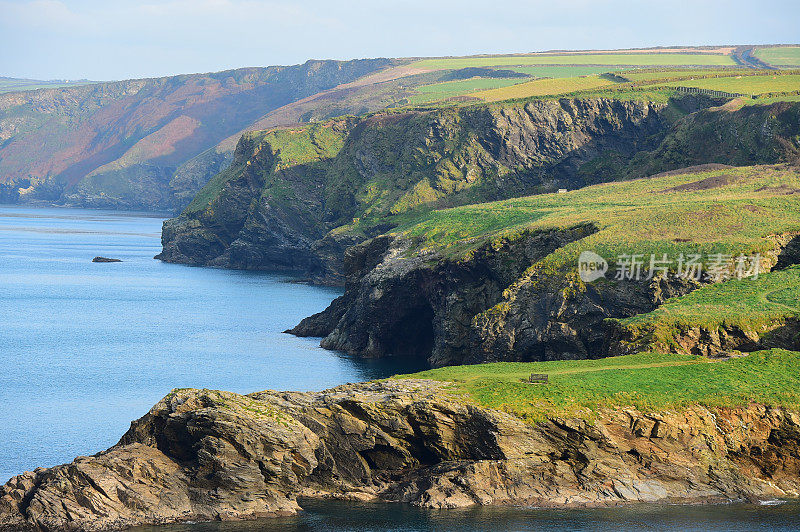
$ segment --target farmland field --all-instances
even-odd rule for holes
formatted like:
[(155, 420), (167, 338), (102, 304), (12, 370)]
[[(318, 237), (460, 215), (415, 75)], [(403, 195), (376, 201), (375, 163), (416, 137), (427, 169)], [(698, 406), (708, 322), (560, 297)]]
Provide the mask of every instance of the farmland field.
[(755, 56), (765, 62), (775, 66), (789, 66), (793, 67), (800, 66), (800, 46), (792, 46), (790, 47), (780, 47), (760, 48), (755, 51)]
[(417, 94), (409, 98), (409, 104), (418, 104), (437, 101), (456, 96), (465, 95), (469, 95), (474, 92), (505, 87), (525, 82), (525, 78), (510, 78), (506, 79), (494, 78), (475, 78), (466, 80), (452, 81), (439, 83), (417, 87)]
[(764, 75), (762, 76), (740, 76), (677, 81), (665, 85), (674, 86), (695, 87), (699, 88), (746, 94), (760, 94), (770, 92), (787, 92), (800, 90), (800, 75)]
[(545, 66), (512, 67), (512, 70), (530, 75), (531, 76), (541, 78), (557, 78), (574, 77), (600, 74), (623, 69), (626, 67), (618, 66)]
[(636, 82), (656, 81), (682, 77), (693, 76), (724, 75), (724, 76), (735, 75), (738, 73), (752, 73), (752, 70), (736, 69), (720, 69), (710, 68), (704, 69), (689, 68), (685, 69), (663, 70), (656, 70), (644, 69), (640, 71), (633, 70), (618, 72), (619, 75)]
[(502, 88), (473, 93), (471, 95), (489, 102), (537, 96), (555, 95), (614, 85), (614, 82), (595, 76), (547, 79), (536, 80)]
[(456, 69), (470, 67), (501, 66), (562, 65), (632, 65), (636, 66), (653, 65), (700, 65), (717, 66), (736, 65), (729, 55), (715, 54), (641, 53), (621, 53), (619, 54), (579, 54), (549, 55), (545, 54), (525, 55), (426, 59), (415, 62), (409, 65), (417, 68), (438, 69)]

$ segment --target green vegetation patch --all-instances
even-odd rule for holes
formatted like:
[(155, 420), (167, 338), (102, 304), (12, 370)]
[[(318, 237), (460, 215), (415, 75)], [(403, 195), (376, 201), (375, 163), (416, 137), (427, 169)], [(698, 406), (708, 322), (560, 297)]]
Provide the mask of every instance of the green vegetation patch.
[(655, 311), (615, 321), (638, 337), (644, 334), (652, 335), (653, 340), (667, 346), (673, 345), (678, 332), (693, 327), (700, 327), (711, 331), (734, 327), (744, 331), (757, 333), (785, 322), (786, 318), (800, 318), (800, 267), (795, 266), (784, 270), (762, 273), (757, 278), (735, 279), (703, 287), (684, 296), (670, 299)]
[(528, 230), (572, 227), (578, 224), (589, 223), (599, 227), (598, 232), (561, 248), (543, 260), (540, 265), (559, 269), (576, 263), (581, 250), (592, 250), (612, 261), (621, 254), (666, 254), (676, 258), (682, 253), (765, 254), (775, 246), (767, 237), (774, 234), (800, 231), (800, 202), (786, 191), (800, 190), (800, 175), (795, 168), (781, 166), (757, 166), (641, 179), (590, 186), (563, 194), (545, 194), (429, 212), (398, 227), (397, 231), (416, 237), (420, 248), (452, 248), (453, 253), (475, 248), (490, 240)]
[[(400, 376), (395, 378), (421, 378), (454, 383), (451, 391), (483, 406), (507, 411), (534, 422), (557, 416), (580, 415), (591, 419), (592, 413), (600, 409), (632, 406), (646, 412), (676, 409), (695, 404), (724, 407), (739, 406), (754, 402), (796, 408), (800, 406), (800, 353), (781, 350), (769, 350), (717, 362), (701, 357), (647, 353), (596, 360), (521, 363), (498, 363), (449, 367)], [(534, 384), (523, 382), (531, 373), (548, 374), (549, 384)]]
[(572, 66), (545, 66), (514, 67), (513, 70), (538, 78), (561, 78), (585, 76), (602, 74), (608, 72), (613, 72), (626, 68), (622, 66), (582, 66), (578, 65)]
[(473, 93), (472, 96), (488, 102), (495, 102), (504, 100), (521, 99), (537, 96), (558, 95), (602, 87), (615, 84), (614, 82), (599, 76), (545, 79), (535, 80), (502, 88)]
[(269, 144), (272, 150), (277, 156), (276, 170), (314, 162), (335, 157), (344, 145), (345, 133), (335, 130), (335, 122), (327, 122), (300, 127), (270, 130), (263, 138), (262, 142)]
[(720, 76), (732, 76), (752, 73), (752, 70), (738, 69), (721, 69), (707, 68), (703, 69), (691, 68), (683, 68), (681, 69), (643, 69), (629, 70), (618, 72), (618, 74), (634, 82), (644, 82), (668, 80), (678, 78), (697, 77)]
[(737, 76), (709, 78), (675, 81), (667, 85), (673, 87), (682, 86), (744, 94), (755, 95), (773, 92), (788, 92), (800, 90), (800, 75), (781, 75), (768, 74), (756, 76)]
[(786, 47), (775, 47), (759, 48), (755, 50), (754, 55), (758, 58), (767, 63), (774, 66), (779, 66), (800, 67), (800, 46), (788, 46)]
[(420, 86), (416, 88), (417, 94), (408, 98), (408, 104), (414, 105), (432, 102), (454, 97), (468, 95), (474, 92), (511, 86), (525, 81), (525, 78), (475, 78), (466, 80), (452, 81)]

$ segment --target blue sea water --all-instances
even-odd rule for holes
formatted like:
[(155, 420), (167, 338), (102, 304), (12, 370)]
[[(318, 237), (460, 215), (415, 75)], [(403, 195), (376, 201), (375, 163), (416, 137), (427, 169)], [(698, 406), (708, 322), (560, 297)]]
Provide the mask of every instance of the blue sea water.
[[(142, 415), (173, 388), (186, 387), (223, 389), (243, 393), (266, 389), (318, 390), (344, 383), (386, 376), (410, 368), (388, 361), (363, 361), (318, 348), (318, 339), (302, 339), (281, 333), (309, 315), (324, 309), (340, 291), (294, 283), (286, 276), (168, 264), (152, 259), (159, 251), (162, 217), (71, 209), (43, 209), (0, 206), (0, 483), (23, 471), (71, 461), (77, 455), (93, 454), (116, 443), (132, 421)], [(91, 263), (97, 255), (123, 259), (121, 263)]]
[[(312, 390), (419, 369), (394, 360), (364, 361), (319, 348), (316, 339), (300, 339), (281, 333), (304, 317), (325, 308), (340, 291), (294, 283), (286, 276), (165, 264), (151, 258), (160, 251), (161, 217), (70, 209), (40, 209), (0, 206), (0, 484), (21, 471), (72, 461), (75, 456), (91, 454), (115, 444), (131, 423), (175, 387), (207, 387), (245, 393), (265, 389)], [(480, 508), (433, 511), (398, 505), (302, 500), (304, 511), (297, 516), (243, 523), (207, 523), (139, 528), (137, 532), (402, 531), (556, 530), (561, 531), (800, 530), (800, 505), (794, 503), (775, 505), (647, 506), (601, 509)], [(121, 263), (91, 263), (95, 255), (121, 258)]]

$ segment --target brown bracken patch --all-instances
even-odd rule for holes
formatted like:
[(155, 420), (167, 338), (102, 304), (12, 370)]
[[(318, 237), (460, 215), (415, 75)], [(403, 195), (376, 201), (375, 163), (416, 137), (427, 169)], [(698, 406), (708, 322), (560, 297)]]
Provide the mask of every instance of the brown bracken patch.
[(781, 195), (791, 195), (800, 192), (800, 189), (788, 186), (787, 184), (782, 184), (778, 186), (765, 186), (760, 188), (755, 191), (758, 192), (764, 192), (776, 194)]
[(696, 165), (659, 173), (648, 176), (651, 178), (656, 178), (680, 175), (687, 175), (711, 171), (732, 168), (732, 166), (718, 163), (708, 163), (706, 164)]
[(692, 191), (707, 190), (726, 186), (736, 181), (735, 177), (727, 175), (716, 175), (705, 178), (701, 180), (672, 187), (663, 191), (664, 192), (679, 192)]

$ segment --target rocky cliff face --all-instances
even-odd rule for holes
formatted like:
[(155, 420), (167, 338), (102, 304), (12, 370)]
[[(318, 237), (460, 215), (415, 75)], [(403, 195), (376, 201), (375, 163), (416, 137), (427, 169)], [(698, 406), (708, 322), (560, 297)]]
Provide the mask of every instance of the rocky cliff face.
[(18, 475), (0, 488), (0, 530), (95, 531), (190, 520), (229, 520), (288, 514), (298, 510), (297, 496), (400, 501), (431, 508), (452, 508), (478, 504), (601, 505), (628, 502), (702, 502), (797, 497), (800, 486), (800, 417), (796, 412), (756, 405), (730, 409), (690, 407), (679, 412), (643, 413), (632, 409), (599, 412), (596, 422), (557, 418), (531, 425), (511, 415), (466, 404), (451, 398), (436, 382), (408, 380), (343, 386), (320, 393), (264, 392), (244, 396), (207, 390), (181, 390), (171, 393), (131, 427), (116, 446), (95, 456), (77, 458), (73, 463)]
[[(429, 205), (452, 205), (558, 189), (562, 186), (572, 188), (611, 178), (599, 171), (588, 178), (579, 168), (609, 151), (627, 156), (657, 146), (658, 135), (669, 127), (662, 105), (601, 99), (536, 101), (525, 104), (482, 106), (421, 112), (393, 113), (329, 124), (340, 132), (340, 145), (332, 152), (311, 136), (300, 133), (290, 146), (265, 138), (268, 149), (248, 150), (243, 146), (224, 187), (212, 181), (197, 201), (179, 217), (165, 223), (161, 260), (249, 269), (295, 269), (323, 281), (342, 283), (342, 254), (346, 247), (392, 228), (396, 216)], [(279, 151), (328, 153), (297, 164), (270, 165), (266, 158)], [(218, 231), (217, 205), (229, 203), (228, 195), (240, 197), (242, 209), (230, 214), (237, 224), (224, 223), (225, 231)], [(247, 165), (264, 169), (257, 185), (246, 190), (239, 186)], [(293, 242), (293, 249), (275, 253), (272, 244)]]
[(628, 281), (604, 281), (591, 284), (583, 283), (573, 271), (544, 271), (536, 266), (539, 261), (565, 244), (584, 238), (596, 230), (592, 224), (583, 224), (567, 229), (530, 232), (485, 245), (465, 258), (451, 259), (436, 251), (415, 255), (407, 252), (411, 242), (401, 237), (380, 237), (349, 249), (345, 256), (348, 276), (345, 293), (322, 312), (306, 319), (289, 332), (301, 336), (323, 337), (321, 346), (367, 357), (392, 356), (421, 357), (434, 366), (500, 361), (526, 361), (594, 358), (607, 355), (608, 318), (626, 317), (653, 310), (668, 298), (687, 293), (699, 284), (683, 280), (658, 278), (650, 282)]
[[(269, 111), (391, 65), (390, 59), (347, 61), (313, 61), (290, 67), (248, 68), (222, 72), (106, 83), (77, 87), (0, 94), (0, 200), (7, 202), (46, 202), (92, 207), (157, 210), (182, 208), (207, 180), (204, 173), (189, 169), (177, 180), (171, 181), (178, 166), (256, 121)], [(224, 158), (213, 162), (221, 168), (225, 163)]]
[[(164, 224), (162, 260), (236, 268), (299, 271), (320, 282), (339, 284), (344, 282), (342, 257), (346, 247), (390, 230), (403, 214), (431, 206), (439, 207), (506, 198), (624, 178), (640, 177), (691, 165), (710, 163), (759, 164), (797, 158), (796, 144), (792, 140), (800, 130), (800, 106), (791, 104), (697, 111), (675, 122), (674, 116), (710, 103), (687, 99), (667, 105), (599, 99), (566, 99), (515, 104), (480, 105), (423, 112), (380, 114), (361, 119), (335, 121), (328, 126), (339, 130), (335, 141), (320, 142), (301, 132), (294, 141), (277, 143), (266, 135), (263, 141), (270, 149), (239, 149), (231, 171), (214, 179), (198, 196), (199, 200), (179, 216)], [(313, 160), (272, 165), (265, 159), (280, 151), (314, 153)], [(218, 207), (235, 201), (241, 207), (224, 220), (218, 215)], [(256, 180), (241, 175), (248, 164), (263, 170)], [(242, 179), (254, 186), (241, 188)]]

